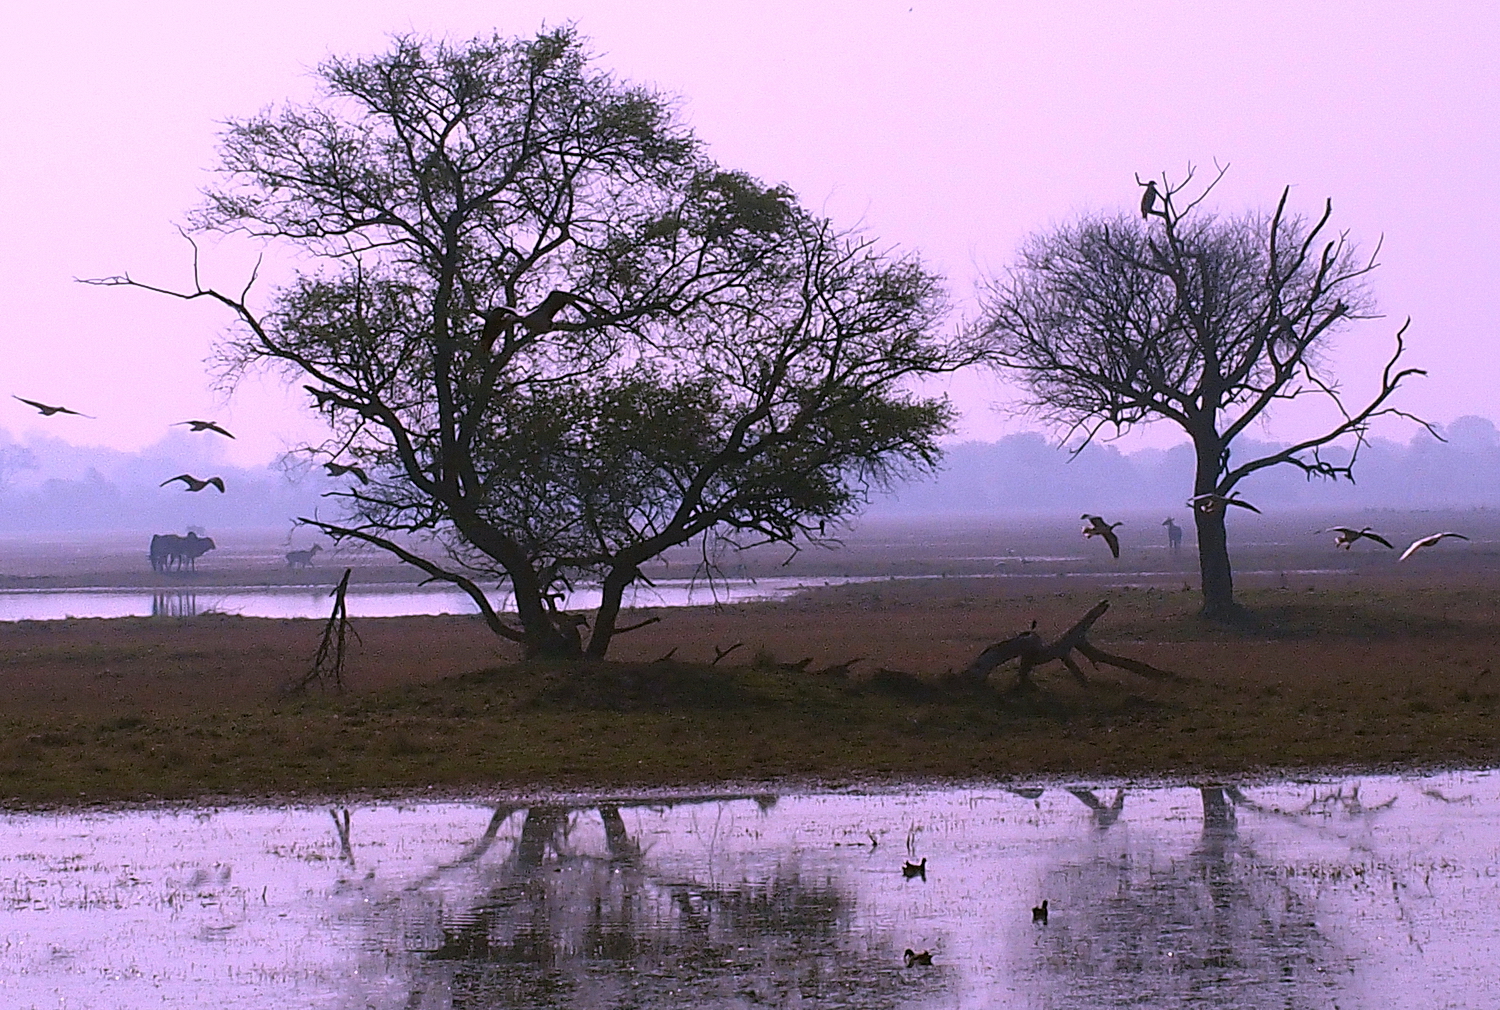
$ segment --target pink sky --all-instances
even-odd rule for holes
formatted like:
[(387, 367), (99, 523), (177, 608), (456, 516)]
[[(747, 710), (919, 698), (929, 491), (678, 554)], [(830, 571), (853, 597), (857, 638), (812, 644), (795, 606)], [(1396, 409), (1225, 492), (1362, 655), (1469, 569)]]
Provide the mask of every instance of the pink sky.
[[(226, 405), (213, 394), (205, 361), (225, 314), (140, 293), (82, 287), (70, 279), (125, 271), (158, 284), (186, 281), (189, 252), (175, 232), (212, 166), (217, 121), (313, 92), (309, 71), (327, 54), (378, 51), (390, 32), (531, 34), (544, 22), (576, 21), (614, 72), (680, 96), (683, 112), (722, 163), (792, 185), (809, 205), (924, 255), (946, 274), (961, 306), (981, 269), (1002, 269), (1025, 234), (1085, 210), (1134, 204), (1133, 176), (1231, 162), (1216, 203), (1228, 211), (1270, 204), (1288, 182), (1297, 208), (1313, 214), (1332, 196), (1336, 222), (1367, 247), (1386, 237), (1374, 288), (1388, 318), (1345, 333), (1334, 357), (1351, 393), (1367, 390), (1402, 317), (1412, 315), (1410, 363), (1429, 368), (1400, 402), (1440, 423), (1470, 412), (1498, 418), (1500, 208), (1500, 7), (1472, 2), (1419, 8), (1393, 2), (1210, 4), (1199, 3), (649, 2), (263, 2), (251, 5), (81, 3), (64, 0), (0, 16), (9, 47), (0, 67), (5, 158), (0, 159), (0, 347), (0, 426), (16, 435), (41, 428), (75, 441), (131, 449), (156, 441), (172, 420), (216, 417), (236, 432), (235, 462), (263, 462), (311, 429), (301, 402), (273, 379), (246, 384)], [(951, 384), (967, 436), (988, 438), (1029, 426), (990, 409), (1008, 395), (1002, 385), (977, 375)], [(207, 278), (234, 286), (248, 265), (243, 249), (205, 248)], [(100, 419), (38, 418), (8, 394), (73, 406)], [(1296, 436), (1314, 419), (1289, 413), (1258, 436)], [(1125, 444), (1171, 444), (1181, 437), (1163, 429)]]

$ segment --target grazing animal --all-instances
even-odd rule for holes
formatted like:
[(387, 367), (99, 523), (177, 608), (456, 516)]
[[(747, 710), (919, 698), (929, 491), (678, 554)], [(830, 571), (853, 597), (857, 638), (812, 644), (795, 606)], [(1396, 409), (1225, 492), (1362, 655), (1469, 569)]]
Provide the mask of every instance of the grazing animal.
[(1238, 491), (1229, 496), (1212, 493), (1197, 495), (1187, 501), (1188, 505), (1206, 514), (1226, 511), (1229, 505), (1245, 508), (1256, 513), (1261, 514), (1259, 509), (1238, 497)]
[(1103, 538), (1109, 547), (1114, 558), (1119, 559), (1119, 543), (1117, 535), (1112, 531), (1124, 522), (1108, 523), (1101, 517), (1096, 515), (1083, 514), (1080, 518), (1089, 522), (1090, 525), (1084, 527), (1082, 532), (1086, 539), (1098, 536)]
[(1406, 560), (1420, 549), (1434, 545), (1445, 538), (1455, 538), (1465, 540), (1470, 540), (1467, 536), (1454, 532), (1440, 532), (1413, 541), (1397, 560), (1402, 561)]
[(1143, 219), (1148, 218), (1154, 208), (1155, 203), (1158, 198), (1158, 193), (1154, 180), (1147, 182), (1145, 190), (1142, 196), (1140, 207), (1141, 211), (1141, 215)]
[(369, 479), (366, 471), (357, 465), (344, 465), (329, 461), (323, 464), (330, 477), (337, 477), (347, 474), (352, 474), (363, 484), (369, 484)]
[(216, 476), (201, 480), (188, 474), (181, 474), (162, 482), (159, 486), (163, 487), (178, 480), (184, 482), (188, 491), (193, 492), (199, 492), (209, 486), (215, 486), (221, 493), (225, 493), (225, 486), (221, 477)]
[(1338, 534), (1335, 539), (1335, 545), (1346, 550), (1352, 549), (1353, 544), (1362, 539), (1369, 539), (1393, 550), (1395, 546), (1379, 535), (1371, 532), (1371, 527), (1367, 526), (1358, 530), (1347, 527), (1334, 527), (1319, 531), (1321, 533), (1333, 532)]
[(1162, 521), (1161, 525), (1167, 527), (1167, 531), (1170, 551), (1174, 553), (1180, 551), (1183, 538), (1182, 528), (1176, 524), (1174, 520), (1170, 517)]
[(190, 425), (192, 432), (211, 431), (233, 439), (235, 436), (220, 426), (215, 421), (193, 420), (188, 420), (181, 422), (176, 422), (173, 426)]
[(313, 567), (313, 556), (323, 549), (319, 545), (315, 545), (311, 548), (306, 550), (289, 552), (285, 555), (288, 567)]
[(1045, 898), (1040, 905), (1032, 908), (1032, 920), (1034, 923), (1047, 924), (1049, 916), (1048, 902)]
[(17, 400), (35, 408), (44, 416), (52, 416), (60, 413), (95, 419), (90, 415), (86, 415), (63, 406), (53, 406), (13, 395)]
[(910, 968), (914, 966), (932, 966), (932, 954), (926, 950), (917, 952), (909, 948), (905, 950), (903, 957), (905, 967)]
[(904, 862), (902, 869), (903, 876), (907, 879), (916, 877), (920, 877), (925, 881), (926, 864), (927, 860), (924, 856), (919, 863), (908, 861)]
[(153, 536), (150, 544), (149, 557), (153, 571), (164, 572), (186, 568), (195, 570), (197, 558), (209, 551), (217, 549), (213, 539), (190, 532), (184, 537), (171, 534)]

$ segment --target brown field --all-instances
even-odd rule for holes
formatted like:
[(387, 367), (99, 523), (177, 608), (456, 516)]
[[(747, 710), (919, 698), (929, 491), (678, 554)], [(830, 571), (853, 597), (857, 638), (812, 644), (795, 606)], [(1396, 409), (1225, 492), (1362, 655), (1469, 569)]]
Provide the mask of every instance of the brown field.
[[(876, 527), (841, 552), (797, 559), (796, 565), (843, 563), (820, 574), (927, 575), (816, 589), (783, 602), (657, 611), (661, 623), (620, 638), (609, 665), (565, 669), (524, 665), (474, 617), (361, 619), (346, 691), (287, 696), (281, 689), (308, 669), (320, 622), (203, 617), (0, 623), (0, 802), (11, 804), (385, 790), (684, 785), (731, 780), (1220, 776), (1304, 770), (1496, 765), (1500, 590), (1492, 516), (1404, 516), (1412, 534), (1466, 528), (1475, 540), (1397, 566), (1388, 552), (1334, 552), (1322, 538), (1242, 543), (1235, 555), (1254, 624), (1227, 630), (1197, 621), (1191, 553), (1174, 559), (1153, 544), (1128, 550), (1118, 569), (1072, 538), (1039, 526)], [(1113, 603), (1092, 636), (1098, 645), (1189, 677), (1189, 683), (1157, 683), (1106, 667), (1081, 688), (1057, 665), (1040, 673), (1037, 690), (1018, 693), (1007, 669), (978, 694), (941, 687), (943, 673), (966, 665), (983, 646), (1038, 621), (1041, 632), (1055, 635), (1102, 597)], [(11, 578), (35, 578), (45, 553), (33, 544), (27, 562), (10, 565)], [(243, 585), (256, 574), (226, 566), (199, 575)], [(67, 576), (99, 586), (103, 570), (80, 563)], [(736, 562), (774, 572), (773, 562), (753, 555)], [(744, 643), (715, 667), (716, 650)]]

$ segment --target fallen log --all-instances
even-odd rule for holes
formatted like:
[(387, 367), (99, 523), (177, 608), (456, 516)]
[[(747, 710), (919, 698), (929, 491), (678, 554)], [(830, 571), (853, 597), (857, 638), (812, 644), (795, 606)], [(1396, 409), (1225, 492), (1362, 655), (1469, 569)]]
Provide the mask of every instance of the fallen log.
[(1123, 669), (1149, 679), (1181, 683), (1188, 682), (1186, 678), (1143, 662), (1104, 651), (1088, 641), (1088, 632), (1110, 607), (1107, 600), (1097, 604), (1056, 640), (1049, 644), (1035, 631), (1035, 622), (1030, 630), (984, 648), (970, 665), (955, 676), (973, 686), (981, 686), (996, 669), (1013, 659), (1019, 659), (1018, 688), (1031, 688), (1030, 674), (1035, 668), (1053, 661), (1061, 661), (1080, 684), (1087, 685), (1088, 681), (1082, 669), (1072, 656), (1075, 651), (1088, 659), (1096, 669), (1101, 664)]

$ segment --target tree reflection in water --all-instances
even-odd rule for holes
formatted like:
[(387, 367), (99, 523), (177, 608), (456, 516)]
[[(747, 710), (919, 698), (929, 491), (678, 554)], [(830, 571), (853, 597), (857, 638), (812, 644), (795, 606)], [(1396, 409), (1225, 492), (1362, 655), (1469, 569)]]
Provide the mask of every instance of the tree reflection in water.
[[(1298, 1007), (1330, 1006), (1347, 973), (1313, 920), (1313, 911), (1278, 864), (1261, 860), (1240, 836), (1235, 808), (1223, 787), (1208, 784), (1199, 788), (1203, 822), (1197, 843), (1185, 859), (1135, 859), (1128, 841), (1100, 846), (1093, 858), (1055, 869), (1049, 882), (1062, 897), (1052, 903), (1068, 910), (1037, 934), (1035, 970), (1052, 1006), (1141, 1006)], [(1099, 827), (1107, 827), (1093, 803)]]
[[(895, 1007), (940, 989), (945, 974), (939, 969), (906, 971), (890, 945), (854, 931), (853, 894), (831, 876), (805, 877), (790, 856), (763, 879), (721, 884), (667, 876), (653, 869), (650, 855), (629, 833), (617, 805), (584, 810), (538, 805), (524, 811), (519, 836), (503, 859), (485, 860), (483, 896), (460, 913), (441, 909), (440, 942), (419, 960), (410, 1006), (444, 1005), (450, 997), (452, 1007), (628, 1007), (795, 1006), (807, 999), (820, 1006)], [(570, 836), (584, 817), (601, 819), (606, 853), (589, 855), (570, 846)], [(494, 820), (477, 848), (490, 849), (501, 826)], [(510, 817), (513, 808), (501, 808), (496, 818)]]

